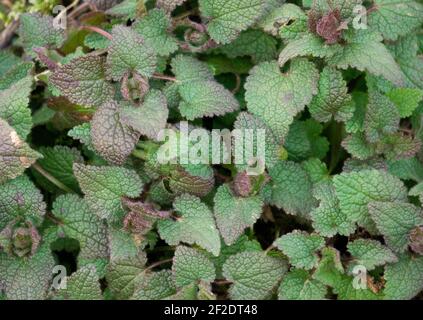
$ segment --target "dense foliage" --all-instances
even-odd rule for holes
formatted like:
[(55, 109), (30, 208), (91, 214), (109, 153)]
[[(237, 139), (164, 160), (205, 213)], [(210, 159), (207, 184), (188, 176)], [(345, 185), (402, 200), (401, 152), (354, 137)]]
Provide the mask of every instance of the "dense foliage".
[[(0, 60), (0, 299), (417, 299), (423, 287), (423, 58), (423, 0), (294, 0), (88, 0), (76, 1), (1, 1), (0, 16), (2, 30)], [(180, 161), (192, 153), (199, 155), (198, 135), (188, 141), (189, 150), (182, 150), (183, 130), (211, 133), (213, 129), (250, 130), (242, 145), (232, 146), (233, 136), (221, 148), (235, 153), (252, 143), (256, 151), (265, 146), (265, 153), (239, 161), (213, 161), (214, 153), (201, 154), (204, 164)], [(165, 128), (177, 133), (173, 163), (160, 163), (161, 148), (170, 141), (159, 138)], [(252, 173), (253, 166), (265, 169)], [(265, 130), (264, 140), (258, 135)]]

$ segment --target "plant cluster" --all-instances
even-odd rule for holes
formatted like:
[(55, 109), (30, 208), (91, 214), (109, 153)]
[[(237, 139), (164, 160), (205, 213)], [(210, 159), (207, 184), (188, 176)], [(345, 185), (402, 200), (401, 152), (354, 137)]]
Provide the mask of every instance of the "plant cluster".
[[(296, 0), (89, 0), (71, 1), (2, 1), (3, 32), (0, 56), (0, 299), (378, 299), (418, 299), (423, 287), (423, 58), (423, 0)], [(166, 141), (159, 136), (166, 129), (175, 131), (177, 143), (183, 140), (181, 121), (188, 121), (189, 131), (221, 129), (249, 130), (254, 134), (245, 139), (245, 145), (262, 141), (266, 154), (242, 162), (212, 162), (213, 154), (207, 154), (208, 164), (178, 161), (163, 163), (157, 158)], [(250, 168), (260, 162), (264, 169), (251, 175)], [(176, 161), (187, 155), (176, 145)], [(189, 147), (200, 153), (195, 140), (189, 140)], [(265, 130), (265, 139), (259, 141), (257, 133)], [(61, 12), (48, 12), (61, 3)]]

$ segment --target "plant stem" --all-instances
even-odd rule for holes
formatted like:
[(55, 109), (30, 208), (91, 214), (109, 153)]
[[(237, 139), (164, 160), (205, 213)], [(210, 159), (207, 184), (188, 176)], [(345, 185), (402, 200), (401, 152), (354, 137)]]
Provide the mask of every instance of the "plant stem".
[(156, 262), (147, 267), (143, 272), (146, 273), (144, 272), (150, 271), (150, 270), (163, 264), (169, 263), (173, 261), (173, 259), (171, 258), (169, 259), (168, 259)]
[(177, 82), (177, 79), (174, 77), (161, 74), (155, 73), (153, 74), (153, 78), (158, 79), (170, 81)]
[(100, 28), (93, 26), (81, 26), (80, 28), (81, 30), (85, 30), (95, 32), (111, 40), (113, 39), (112, 35), (106, 31)]
[(74, 193), (74, 191), (73, 190), (69, 188), (46, 171), (37, 163), (35, 163), (32, 165), (32, 169), (33, 168), (48, 180), (56, 186), (64, 191), (68, 193)]

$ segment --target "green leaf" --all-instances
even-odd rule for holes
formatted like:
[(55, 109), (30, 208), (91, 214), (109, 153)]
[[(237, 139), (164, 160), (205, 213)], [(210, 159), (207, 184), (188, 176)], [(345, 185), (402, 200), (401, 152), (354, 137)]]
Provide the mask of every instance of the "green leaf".
[(341, 72), (332, 67), (325, 67), (320, 75), (319, 84), (319, 93), (314, 97), (309, 106), (310, 114), (317, 120), (321, 122), (328, 122), (333, 116), (336, 121), (348, 121), (353, 115), (355, 107), (351, 97), (348, 93), (348, 89)]
[(300, 59), (292, 62), (290, 69), (287, 73), (282, 74), (276, 62), (265, 62), (258, 65), (252, 69), (245, 85), (246, 93), (245, 98), (247, 102), (247, 107), (250, 112), (260, 118), (272, 131), (280, 142), (282, 141), (288, 132), (290, 124), (293, 122), (294, 116), (304, 109), (305, 105), (309, 103), (312, 99), (313, 95), (317, 93), (318, 72), (313, 63)]
[(411, 157), (413, 158), (409, 158), (393, 161), (388, 161), (388, 170), (391, 174), (400, 178), (404, 180), (413, 180), (418, 182), (423, 180), (423, 164), (415, 157)]
[(152, 139), (156, 140), (160, 131), (165, 128), (169, 114), (166, 97), (159, 90), (151, 90), (145, 97), (142, 105), (138, 107), (126, 106), (121, 111), (121, 121), (136, 131)]
[(6, 182), (7, 180), (15, 178), (22, 174), (26, 168), (30, 167), (41, 155), (37, 152), (33, 150), (22, 140), (14, 129), (5, 121), (0, 118), (0, 135), (2, 138), (0, 141), (0, 184)]
[(357, 222), (361, 225), (372, 225), (370, 218), (368, 207), (369, 203), (375, 201), (383, 201), (402, 202), (407, 200), (407, 191), (401, 180), (381, 170), (362, 170), (357, 172), (341, 173), (333, 178), (336, 194), (339, 200), (340, 205), (340, 209), (346, 213), (351, 221)]
[(206, 254), (198, 250), (184, 246), (177, 246), (173, 260), (172, 271), (174, 276), (176, 287), (182, 287), (202, 280), (209, 282), (213, 281), (216, 277), (214, 264), (209, 260)]
[(29, 97), (32, 90), (32, 77), (27, 77), (12, 85), (11, 87), (3, 91), (0, 91), (0, 117), (9, 123), (9, 125), (13, 127), (21, 138), (25, 140), (32, 128), (32, 122), (31, 111), (29, 107)]
[(214, 210), (217, 226), (226, 244), (231, 245), (236, 242), (236, 241), (246, 228), (252, 227), (257, 220), (261, 215), (263, 203), (259, 196), (254, 196), (246, 198), (236, 196), (227, 184), (225, 184), (218, 188), (214, 198)]
[(222, 85), (214, 80), (212, 73), (206, 64), (191, 57), (179, 55), (172, 60), (172, 69), (179, 83), (179, 93), (183, 101), (179, 104), (179, 109), (182, 115), (189, 120), (193, 120), (197, 118), (219, 116), (239, 109), (239, 104), (231, 92)]
[(10, 222), (14, 221), (21, 222), (29, 221), (36, 226), (40, 226), (43, 221), (46, 210), (46, 205), (43, 200), (43, 196), (30, 179), (25, 175), (21, 176), (4, 184), (0, 184), (0, 232)]
[(32, 62), (22, 62), (12, 66), (5, 72), (0, 75), (0, 90), (4, 90), (9, 88), (13, 85), (17, 83), (19, 81), (29, 76), (33, 77), (32, 76), (31, 73), (34, 67), (34, 63)]
[(278, 291), (278, 296), (279, 300), (319, 300), (324, 299), (327, 292), (325, 285), (316, 280), (312, 279), (310, 275), (307, 271), (300, 269), (294, 269), (285, 275), (282, 280), (281, 284)]
[(0, 285), (4, 291), (8, 300), (41, 300), (46, 299), (50, 283), (53, 276), (53, 267), (56, 265), (54, 259), (50, 252), (49, 243), (43, 243), (34, 255), (29, 258), (15, 258), (2, 252), (0, 254)]
[[(265, 155), (264, 159), (266, 168), (271, 168), (277, 163), (282, 147), (277, 141), (275, 137), (267, 126), (263, 122), (261, 119), (246, 112), (240, 112), (234, 124), (234, 129), (243, 130), (251, 130), (254, 135), (245, 134), (242, 143), (236, 143), (234, 147), (234, 153), (237, 154), (237, 152), (244, 155), (245, 146), (253, 146), (253, 156), (261, 157), (260, 156), (257, 151), (260, 142), (257, 138), (261, 135), (259, 130), (265, 130), (265, 151), (264, 149)], [(244, 160), (236, 164), (239, 171), (245, 170), (250, 165), (248, 164), (249, 160), (246, 154)], [(246, 133), (249, 131), (241, 131)]]
[(79, 242), (80, 248), (79, 258), (89, 259), (108, 258), (109, 249), (107, 227), (105, 223), (95, 213), (91, 211), (85, 200), (73, 194), (68, 194), (57, 198), (53, 205), (53, 214), (60, 222), (60, 230), (66, 237), (75, 239)]
[(355, 158), (361, 160), (365, 160), (375, 156), (376, 152), (376, 145), (372, 144), (367, 141), (364, 132), (359, 132), (350, 135), (346, 137), (344, 141), (342, 141), (342, 146)]
[(167, 56), (179, 49), (175, 38), (168, 33), (171, 23), (169, 18), (166, 14), (164, 10), (160, 9), (154, 9), (149, 11), (147, 15), (140, 20), (135, 23), (133, 27), (136, 32), (140, 34), (145, 41), (147, 45), (154, 49), (158, 55), (163, 56)]
[(315, 185), (313, 192), (314, 197), (320, 201), (319, 206), (311, 211), (311, 216), (313, 228), (320, 234), (326, 237), (331, 237), (337, 234), (347, 236), (354, 232), (356, 228), (355, 223), (350, 220), (346, 212), (340, 209), (339, 201), (336, 195), (334, 185), (329, 181), (324, 181)]
[[(43, 157), (38, 160), (38, 164), (47, 172), (67, 187), (75, 191), (79, 191), (78, 182), (73, 173), (73, 163), (83, 163), (84, 160), (78, 149), (57, 145), (53, 147), (43, 147), (38, 150)], [(57, 187), (54, 185), (35, 170), (31, 171), (35, 176), (38, 182), (45, 188), (51, 192), (57, 191)]]
[(73, 167), (75, 175), (85, 196), (87, 202), (92, 211), (100, 217), (109, 220), (113, 218), (117, 218), (123, 214), (123, 209), (121, 203), (121, 197), (125, 196), (135, 198), (141, 194), (143, 187), (143, 183), (135, 171), (121, 167), (101, 166), (103, 167), (86, 165), (75, 163)]
[(352, 31), (352, 35), (348, 45), (344, 46), (328, 59), (329, 64), (345, 70), (350, 67), (356, 68), (360, 71), (366, 71), (377, 76), (381, 76), (386, 79), (399, 86), (404, 85), (404, 75), (392, 56), (383, 43), (381, 43), (382, 39), (378, 34), (363, 30)]
[(170, 297), (176, 293), (176, 288), (173, 280), (173, 276), (171, 270), (162, 270), (162, 271), (150, 273), (145, 275), (142, 280), (140, 285), (133, 295), (131, 299), (138, 300), (159, 300)]
[(400, 116), (398, 110), (395, 106), (389, 99), (389, 98), (376, 91), (371, 90), (369, 94), (369, 101), (365, 118), (364, 123), (365, 128), (366, 136), (369, 142), (377, 142), (385, 135), (396, 132), (399, 126)]
[(100, 286), (99, 278), (97, 274), (96, 267), (93, 265), (88, 265), (81, 268), (66, 279), (66, 289), (62, 289), (57, 292), (59, 296), (66, 300), (102, 300), (102, 294)]
[(253, 29), (241, 33), (237, 39), (233, 42), (219, 48), (220, 53), (221, 52), (230, 58), (234, 58), (246, 56), (251, 56), (254, 62), (258, 63), (264, 61), (275, 60), (277, 47), (276, 49), (277, 42), (274, 38), (267, 34), (259, 30)]
[(161, 237), (170, 245), (176, 245), (182, 242), (190, 244), (197, 244), (217, 257), (219, 254), (221, 245), (218, 231), (216, 227), (212, 212), (210, 210), (200, 199), (192, 195), (184, 194), (174, 200), (173, 206), (176, 212), (179, 216), (175, 221), (170, 219), (166, 220), (162, 220), (158, 222), (158, 230)]
[(407, 253), (405, 253), (399, 256), (399, 260), (397, 263), (388, 265), (385, 268), (385, 272), (384, 277), (386, 281), (385, 290), (384, 288), (385, 299), (406, 300), (412, 299), (414, 297), (422, 290), (423, 284), (423, 256), (414, 257)]
[(85, 56), (74, 59), (68, 63), (56, 69), (49, 79), (52, 85), (58, 88), (62, 94), (68, 98), (72, 102), (79, 105), (90, 107), (98, 107), (111, 100), (114, 94), (114, 89), (112, 85), (106, 81), (105, 76), (106, 69), (105, 66), (105, 60), (103, 57), (95, 56)]
[(389, 247), (396, 252), (402, 252), (406, 250), (409, 243), (409, 232), (415, 227), (423, 224), (423, 214), (420, 208), (408, 203), (388, 202), (370, 202), (368, 206), (371, 217), (375, 221), (377, 228), (383, 236), (388, 246)]
[(129, 299), (133, 295), (135, 291), (142, 283), (143, 279), (145, 276), (145, 266), (147, 259), (145, 253), (140, 252), (138, 255), (119, 258), (110, 262), (106, 276), (108, 286), (113, 294), (118, 299)]
[(229, 291), (231, 299), (236, 300), (262, 300), (270, 297), (274, 291), (280, 280), (287, 271), (287, 266), (285, 261), (281, 259), (267, 256), (262, 252), (243, 252), (229, 257), (226, 261), (223, 267), (223, 276), (228, 280), (233, 282)]
[(95, 151), (95, 149), (93, 145), (92, 146), (91, 133), (91, 123), (87, 122), (80, 125), (74, 127), (70, 130), (68, 132), (68, 136), (72, 137), (73, 139), (78, 140), (87, 147), (90, 151)]
[(122, 121), (119, 107), (116, 102), (110, 102), (101, 106), (96, 112), (91, 122), (91, 140), (95, 149), (104, 159), (113, 164), (123, 164), (132, 152), (141, 135), (141, 134), (131, 128)]
[(400, 67), (405, 76), (405, 84), (407, 87), (423, 89), (423, 65), (421, 62), (421, 57), (417, 56), (418, 50), (418, 40), (416, 35), (412, 34), (399, 39), (396, 43), (389, 46), (389, 48)]
[(418, 89), (406, 88), (395, 88), (386, 94), (389, 99), (395, 104), (398, 110), (401, 117), (402, 118), (408, 117), (412, 115), (414, 111), (422, 100), (423, 98), (423, 91)]
[(318, 235), (314, 234), (310, 234), (297, 230), (294, 231), (279, 238), (274, 243), (289, 259), (290, 263), (294, 266), (298, 268), (303, 268), (307, 270), (314, 268), (318, 262), (318, 257), (316, 252), (323, 248), (325, 244), (324, 238)]
[(375, 269), (375, 267), (395, 262), (398, 260), (394, 253), (389, 249), (381, 244), (379, 241), (367, 239), (358, 239), (352, 242), (349, 242), (347, 246), (348, 250), (354, 258), (354, 262), (358, 265), (362, 265), (369, 271)]
[(304, 121), (294, 121), (289, 130), (284, 146), (288, 153), (288, 159), (293, 160), (304, 160), (311, 157), (315, 157), (320, 159), (324, 158), (329, 150), (329, 143), (326, 137), (322, 137), (323, 126), (313, 119), (308, 119)]
[(107, 58), (108, 74), (113, 80), (118, 81), (122, 79), (124, 75), (131, 72), (135, 72), (144, 77), (150, 77), (156, 69), (157, 61), (156, 53), (146, 42), (143, 38), (134, 31), (127, 27), (119, 25), (113, 28), (112, 33), (113, 38), (108, 50), (109, 53)]
[(374, 5), (376, 9), (371, 12), (368, 17), (368, 23), (371, 28), (374, 28), (383, 34), (384, 38), (390, 40), (396, 40), (400, 36), (405, 36), (420, 26), (423, 19), (423, 5), (415, 1), (409, 0), (402, 1), (392, 0), (375, 0)]
[(240, 32), (245, 30), (254, 24), (262, 14), (265, 7), (265, 0), (200, 0), (199, 3), (201, 15), (205, 17), (208, 22), (207, 26), (207, 30), (213, 40), (214, 40), (218, 43), (226, 44), (236, 39)]
[(20, 22), (19, 33), (20, 39), (28, 54), (34, 58), (35, 54), (32, 50), (38, 47), (46, 47), (57, 48), (61, 46), (64, 40), (64, 30), (60, 28), (55, 27), (53, 21), (53, 17), (49, 16), (45, 16), (38, 13), (25, 13), (20, 16)]
[(269, 170), (269, 174), (272, 180), (271, 193), (271, 200), (272, 204), (285, 210), (289, 214), (299, 214), (305, 216), (309, 213), (315, 203), (315, 202), (312, 196), (312, 184), (307, 174), (299, 164), (288, 161), (281, 161)]

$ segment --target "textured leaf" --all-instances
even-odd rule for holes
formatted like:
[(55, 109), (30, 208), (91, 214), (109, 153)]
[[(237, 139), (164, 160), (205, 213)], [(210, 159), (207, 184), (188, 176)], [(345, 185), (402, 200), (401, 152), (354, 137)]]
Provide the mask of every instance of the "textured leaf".
[(121, 80), (126, 73), (135, 72), (144, 77), (150, 77), (156, 69), (157, 59), (155, 52), (150, 46), (146, 44), (145, 40), (130, 28), (122, 26), (115, 26), (112, 31), (113, 38), (110, 46), (108, 50), (109, 52), (107, 59), (108, 70), (108, 74), (112, 79), (117, 81)]
[(2, 138), (0, 141), (0, 184), (6, 182), (7, 180), (15, 178), (23, 173), (25, 169), (31, 166), (41, 155), (32, 149), (20, 138), (15, 130), (5, 121), (0, 118), (0, 135)]
[(324, 299), (327, 291), (327, 288), (323, 284), (316, 280), (312, 279), (310, 275), (307, 271), (300, 269), (294, 269), (284, 276), (280, 285), (278, 293), (278, 298), (281, 300), (319, 300)]
[(342, 146), (356, 159), (365, 160), (375, 156), (376, 152), (376, 145), (372, 144), (367, 141), (364, 132), (359, 132), (354, 134), (347, 136), (345, 140), (342, 142)]
[(75, 239), (79, 242), (80, 248), (79, 258), (92, 259), (103, 258), (107, 258), (109, 251), (108, 249), (107, 226), (95, 213), (91, 211), (85, 200), (73, 194), (68, 194), (57, 198), (53, 205), (53, 215), (60, 220), (60, 229), (66, 237)]
[(262, 252), (243, 252), (229, 257), (226, 261), (223, 267), (223, 274), (226, 279), (233, 282), (229, 292), (231, 299), (236, 300), (262, 300), (270, 297), (282, 277), (287, 271), (287, 266), (285, 261), (281, 259), (267, 256)]
[[(9, 88), (17, 82), (31, 75), (31, 73), (34, 67), (34, 63), (30, 62), (22, 62), (15, 65), (10, 66), (10, 68), (0, 75), (0, 90), (4, 90)], [(8, 64), (7, 60), (5, 63)]]
[(406, 189), (401, 181), (397, 178), (381, 170), (363, 170), (356, 172), (344, 173), (335, 176), (333, 180), (337, 196), (339, 200), (341, 210), (345, 212), (352, 221), (357, 222), (361, 225), (370, 223), (369, 218), (368, 203), (375, 201), (387, 201), (402, 202), (407, 200)]
[(89, 265), (81, 268), (66, 279), (66, 289), (59, 290), (58, 294), (66, 300), (101, 300), (102, 296), (99, 279), (97, 273), (95, 265)]
[(288, 159), (297, 161), (306, 159), (311, 157), (315, 157), (320, 159), (324, 158), (329, 149), (329, 143), (326, 137), (322, 137), (323, 126), (313, 119), (308, 119), (304, 121), (295, 121), (290, 127), (284, 146), (288, 153)]
[[(38, 160), (38, 164), (47, 172), (67, 187), (75, 191), (79, 191), (78, 183), (73, 173), (73, 163), (82, 163), (84, 160), (78, 149), (57, 145), (53, 147), (43, 147), (38, 150), (43, 157), (44, 158)], [(33, 169), (33, 173), (36, 177), (38, 182), (51, 192), (55, 192), (58, 188), (36, 171)]]
[(369, 142), (376, 142), (381, 139), (384, 135), (389, 134), (395, 132), (398, 128), (400, 119), (400, 115), (398, 110), (392, 102), (385, 96), (376, 91), (371, 91), (369, 95), (369, 102), (365, 119), (364, 124), (365, 126), (366, 136)]
[(353, 35), (349, 45), (345, 46), (330, 58), (329, 63), (342, 69), (347, 69), (348, 67), (352, 67), (362, 71), (367, 71), (372, 74), (377, 76), (381, 76), (399, 86), (404, 85), (404, 76), (401, 70), (384, 44), (381, 43), (381, 37), (377, 34), (369, 34), (362, 30), (357, 30)]
[(372, 218), (375, 222), (378, 229), (383, 236), (388, 246), (393, 250), (397, 252), (403, 252), (407, 247), (409, 243), (409, 232), (415, 227), (423, 224), (423, 214), (420, 208), (418, 208), (411, 204), (406, 203), (384, 202), (371, 202), (369, 205), (369, 211)]
[(310, 234), (296, 230), (279, 238), (274, 243), (289, 259), (290, 263), (294, 266), (298, 268), (303, 268), (307, 270), (311, 269), (317, 265), (318, 261), (318, 257), (316, 252), (324, 247), (325, 243), (324, 239), (321, 236)]
[(39, 300), (46, 299), (50, 281), (53, 275), (52, 271), (55, 264), (54, 259), (50, 251), (49, 243), (43, 243), (34, 255), (29, 258), (15, 258), (4, 253), (0, 253), (0, 286), (4, 289), (7, 299), (12, 300)]
[(395, 88), (386, 94), (391, 101), (395, 104), (398, 110), (400, 115), (402, 118), (411, 116), (415, 109), (416, 109), (423, 98), (423, 91), (418, 89), (404, 88)]
[(190, 244), (197, 244), (217, 257), (219, 255), (221, 244), (219, 234), (214, 221), (213, 215), (209, 208), (196, 197), (188, 194), (184, 194), (176, 199), (173, 204), (175, 211), (180, 217), (174, 221), (170, 219), (164, 220), (158, 222), (158, 230), (161, 237), (170, 245), (176, 245), (182, 242)]
[(107, 281), (110, 289), (117, 299), (129, 299), (133, 295), (135, 290), (141, 285), (145, 274), (145, 264), (147, 259), (144, 253), (137, 254), (139, 255), (121, 258), (110, 262), (106, 276)]
[(121, 112), (121, 121), (136, 131), (154, 140), (158, 138), (160, 130), (164, 129), (167, 123), (169, 112), (167, 105), (166, 97), (158, 90), (152, 90), (145, 96), (143, 104), (139, 107), (125, 107)]
[(310, 112), (315, 119), (321, 122), (327, 122), (333, 117), (338, 121), (347, 121), (353, 116), (354, 110), (354, 106), (351, 97), (348, 93), (348, 89), (344, 80), (341, 72), (331, 67), (325, 67), (320, 75), (319, 84), (319, 93), (314, 97), (309, 106)]
[(396, 43), (389, 46), (389, 48), (404, 74), (405, 76), (405, 83), (407, 87), (418, 88), (423, 89), (423, 66), (422, 62), (421, 57), (417, 56), (418, 48), (418, 42), (417, 37), (413, 34), (400, 38)]
[(9, 123), (9, 125), (13, 127), (21, 138), (25, 140), (27, 136), (30, 132), (32, 127), (32, 122), (31, 111), (29, 108), (29, 96), (32, 90), (32, 77), (27, 77), (12, 85), (11, 87), (3, 91), (0, 91), (0, 117)]
[(197, 118), (218, 116), (230, 112), (237, 110), (240, 105), (231, 92), (215, 81), (211, 72), (206, 64), (198, 61), (191, 57), (183, 56), (180, 55), (172, 60), (172, 69), (178, 81), (180, 81), (179, 88), (179, 93), (183, 101), (179, 104), (179, 109), (182, 115), (189, 120), (193, 120)]
[(95, 151), (95, 149), (93, 145), (92, 146), (91, 133), (91, 123), (87, 122), (89, 123), (84, 123), (81, 125), (76, 126), (72, 128), (72, 129), (68, 131), (68, 136), (72, 137), (73, 139), (78, 140), (87, 147), (90, 151)]
[(379, 242), (375, 240), (363, 239), (359, 239), (348, 243), (348, 250), (354, 258), (354, 262), (359, 265), (362, 265), (369, 271), (373, 270), (376, 266), (384, 265), (387, 263), (392, 263), (398, 260), (394, 253), (386, 247)]
[[(243, 130), (251, 130), (253, 133), (252, 137), (246, 133), (243, 138), (243, 143), (235, 144), (235, 155), (237, 151), (244, 154), (244, 146), (253, 145), (253, 155), (260, 156), (257, 151), (258, 144), (259, 130), (265, 130), (265, 155), (264, 159), (266, 168), (271, 168), (277, 163), (282, 146), (278, 143), (275, 137), (267, 126), (263, 122), (262, 120), (257, 117), (246, 112), (240, 112), (234, 124), (234, 129)], [(244, 159), (244, 162), (241, 164), (236, 164), (240, 171), (245, 170), (248, 165), (248, 159)], [(240, 150), (237, 148), (243, 148)]]
[(105, 59), (97, 56), (84, 56), (79, 58), (74, 59), (68, 63), (56, 69), (50, 78), (50, 82), (61, 91), (61, 93), (65, 96), (72, 102), (81, 105), (98, 107), (109, 101), (114, 94), (114, 89), (112, 85), (105, 80)]
[(46, 47), (57, 48), (61, 46), (64, 40), (64, 33), (63, 29), (55, 27), (53, 23), (53, 17), (41, 15), (37, 13), (25, 13), (20, 16), (20, 25), (19, 32), (20, 38), (29, 55), (35, 56), (33, 49), (39, 47)]
[(384, 293), (385, 295), (385, 299), (391, 299), (402, 300), (411, 299), (421, 291), (423, 287), (423, 256), (414, 257), (406, 253), (399, 256), (399, 260), (396, 264), (386, 265), (384, 277), (386, 282)]
[(140, 34), (145, 41), (147, 45), (154, 49), (159, 55), (163, 56), (167, 56), (177, 50), (178, 46), (175, 38), (169, 34), (168, 35), (168, 30), (171, 24), (169, 19), (164, 10), (160, 9), (154, 9), (149, 11), (147, 15), (137, 22), (135, 24), (133, 28), (136, 32)]
[(131, 299), (140, 300), (160, 300), (171, 296), (176, 294), (176, 288), (173, 280), (173, 276), (171, 270), (163, 270), (161, 271), (152, 273), (145, 276), (141, 282), (139, 287), (134, 294)]
[(318, 183), (314, 188), (313, 193), (314, 197), (320, 201), (319, 206), (311, 211), (311, 218), (313, 222), (313, 228), (320, 234), (327, 237), (331, 237), (337, 234), (347, 236), (354, 232), (356, 228), (355, 223), (350, 220), (346, 212), (340, 209), (339, 205), (339, 201), (336, 195), (334, 186), (330, 181)]
[(81, 188), (85, 195), (85, 198), (91, 210), (101, 218), (110, 219), (119, 217), (123, 212), (121, 204), (121, 197), (125, 196), (130, 197), (137, 197), (142, 193), (143, 184), (136, 172), (132, 170), (120, 167), (101, 166), (103, 167), (85, 165), (76, 163), (73, 168)]
[(245, 85), (246, 93), (245, 98), (247, 102), (247, 107), (250, 112), (262, 119), (265, 124), (271, 129), (280, 142), (286, 135), (295, 115), (301, 111), (317, 92), (318, 73), (313, 64), (310, 62), (300, 59), (292, 62), (289, 73), (282, 74), (276, 62), (265, 62), (257, 66), (252, 69)]
[(310, 211), (315, 202), (312, 196), (312, 187), (311, 182), (306, 172), (301, 167), (299, 164), (292, 162), (281, 161), (269, 170), (269, 174), (273, 182), (271, 199), (273, 204), (279, 208), (283, 208), (288, 214), (293, 214), (307, 215)]
[(404, 159), (394, 161), (388, 161), (388, 170), (391, 174), (400, 178), (404, 180), (413, 180), (417, 182), (423, 180), (423, 164), (415, 157)]
[(104, 158), (112, 164), (123, 164), (129, 156), (133, 150), (140, 137), (140, 133), (137, 132), (124, 123), (121, 116), (118, 104), (115, 102), (110, 102), (101, 106), (96, 112), (91, 122), (91, 141), (96, 151)]
[(214, 264), (211, 262), (205, 254), (195, 249), (184, 246), (177, 246), (173, 260), (172, 271), (174, 276), (176, 287), (182, 287), (202, 280), (209, 282), (213, 281), (216, 277)]
[(374, 5), (377, 8), (369, 14), (368, 21), (369, 26), (376, 29), (383, 34), (384, 38), (391, 40), (396, 40), (400, 36), (406, 35), (421, 25), (423, 18), (423, 5), (415, 1), (407, 0), (403, 1), (391, 0), (376, 0)]
[(157, 7), (164, 9), (166, 12), (166, 13), (170, 14), (175, 8), (183, 4), (186, 0), (157, 0), (157, 4), (156, 2)]
[(236, 39), (240, 32), (245, 30), (254, 24), (263, 12), (265, 5), (265, 0), (227, 0), (200, 0), (199, 2), (201, 14), (208, 20), (207, 29), (212, 39), (219, 43), (226, 44)]
[(261, 215), (263, 203), (261, 199), (257, 196), (247, 197), (249, 198), (238, 197), (234, 194), (228, 185), (223, 185), (218, 189), (214, 198), (214, 210), (217, 226), (219, 229), (226, 244), (230, 245), (234, 243), (244, 231), (247, 228), (253, 226), (253, 225)]
[(26, 175), (23, 175), (4, 184), (0, 184), (0, 230), (6, 227), (8, 223), (15, 220), (20, 221), (28, 221), (36, 226), (40, 226), (44, 218), (46, 211), (46, 205), (43, 200), (43, 197), (41, 193)]
[(248, 30), (240, 34), (240, 35), (235, 41), (220, 48), (219, 50), (230, 58), (233, 58), (245, 56), (251, 56), (254, 62), (261, 62), (265, 61), (274, 60), (276, 56), (276, 47), (277, 43), (275, 39), (267, 34), (259, 30), (251, 29), (253, 30)]

